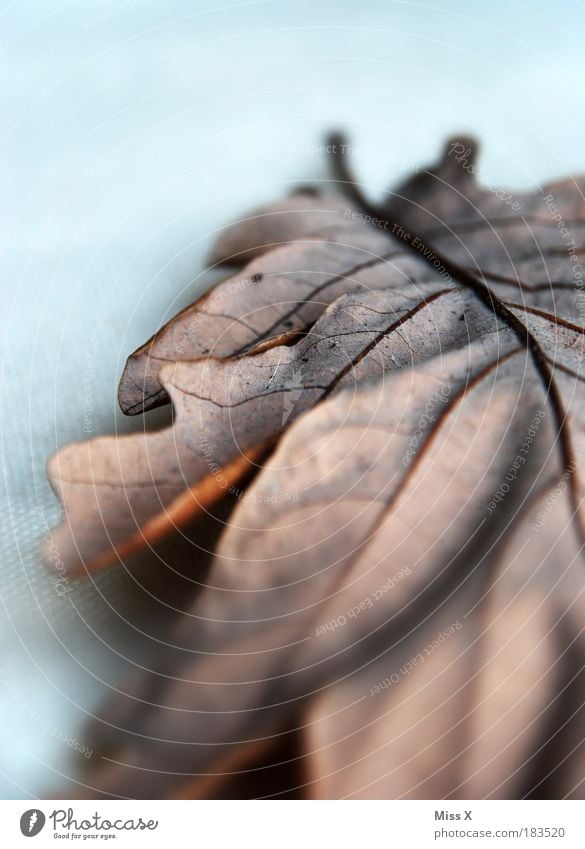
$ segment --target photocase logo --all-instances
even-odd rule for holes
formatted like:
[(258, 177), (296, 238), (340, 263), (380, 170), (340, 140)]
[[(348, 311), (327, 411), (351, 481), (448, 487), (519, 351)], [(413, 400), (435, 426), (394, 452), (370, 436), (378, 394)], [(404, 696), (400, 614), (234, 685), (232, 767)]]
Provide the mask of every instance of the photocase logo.
[(38, 809), (31, 809), (22, 814), (20, 821), (20, 828), (23, 835), (29, 837), (37, 836), (43, 828), (46, 820), (44, 813)]
[[(110, 832), (153, 831), (158, 828), (158, 820), (151, 819), (118, 817), (112, 820), (103, 817), (97, 811), (89, 817), (76, 819), (73, 807), (66, 809), (56, 809), (48, 814), (48, 819), (52, 821), (53, 837), (60, 838), (68, 838), (77, 837), (83, 840), (98, 837), (116, 837)], [(23, 836), (32, 837), (40, 833), (46, 822), (45, 814), (40, 809), (30, 809), (22, 814), (20, 821), (20, 828)]]

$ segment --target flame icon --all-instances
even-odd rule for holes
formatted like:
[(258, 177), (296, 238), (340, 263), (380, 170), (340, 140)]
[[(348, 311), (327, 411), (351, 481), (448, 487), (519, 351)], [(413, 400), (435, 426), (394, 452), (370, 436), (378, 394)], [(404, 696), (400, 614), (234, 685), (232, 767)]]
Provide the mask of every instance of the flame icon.
[(45, 815), (40, 809), (30, 809), (22, 814), (20, 821), (20, 826), (21, 832), (24, 836), (31, 837), (35, 836), (40, 833), (45, 824)]

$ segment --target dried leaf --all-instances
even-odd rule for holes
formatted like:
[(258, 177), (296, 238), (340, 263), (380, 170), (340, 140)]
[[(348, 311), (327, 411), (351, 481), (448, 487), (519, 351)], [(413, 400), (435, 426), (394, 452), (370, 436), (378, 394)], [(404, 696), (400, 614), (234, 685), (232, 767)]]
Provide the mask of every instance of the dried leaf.
[[(303, 332), (317, 320), (327, 306), (344, 293), (401, 285), (413, 278), (423, 281), (429, 277), (426, 265), (402, 254), (388, 239), (372, 233), (364, 224), (353, 225), (326, 240), (298, 240), (291, 244), (276, 248), (254, 260), (239, 273), (220, 284), (173, 319), (150, 340), (129, 357), (119, 386), (119, 402), (125, 414), (137, 414), (169, 401), (159, 378), (159, 371), (166, 361), (192, 360), (210, 356), (218, 358), (240, 355), (259, 343), (278, 338), (283, 333)], [(343, 213), (334, 210), (337, 218)]]
[[(98, 791), (123, 796), (130, 776), (137, 796), (175, 795), (187, 776), (233, 770), (233, 760), (261, 742), (277, 742), (282, 731), (298, 728), (304, 740), (306, 767), (313, 777), (312, 795), (454, 796), (517, 795), (531, 766), (513, 772), (541, 746), (558, 681), (554, 633), (558, 612), (547, 603), (546, 584), (558, 579), (554, 572), (538, 576), (538, 558), (508, 558), (501, 532), (535, 498), (541, 498), (560, 471), (549, 414), (543, 411), (544, 394), (537, 376), (526, 378), (527, 356), (508, 336), (508, 357), (502, 358), (503, 333), (476, 342), (469, 351), (458, 351), (345, 391), (297, 423), (238, 508), (221, 543), (208, 587), (174, 636), (178, 661), (142, 678), (130, 715), (109, 714), (109, 723), (131, 729), (140, 738), (114, 755), (120, 766), (92, 779)], [(536, 430), (522, 479), (493, 513), (487, 509), (527, 438), (526, 422)], [(381, 772), (368, 731), (372, 722), (389, 749), (384, 762), (398, 765), (389, 778)], [(363, 769), (378, 789), (365, 782), (344, 749), (337, 750), (331, 740), (345, 741), (349, 732), (364, 744), (345, 744), (364, 759)], [(533, 533), (529, 510), (514, 526), (513, 541)], [(575, 565), (578, 549), (572, 530), (563, 552)], [(270, 502), (265, 492), (294, 492), (295, 500)], [(441, 408), (420, 427), (431, 397)], [(338, 752), (334, 770), (323, 766), (322, 758)], [(189, 793), (203, 796), (206, 790), (194, 780)], [(254, 764), (250, 754), (240, 767)]]
[[(126, 412), (137, 412), (171, 397), (176, 420), (168, 430), (68, 446), (52, 461), (51, 474), (68, 514), (55, 539), (69, 569), (104, 564), (150, 536), (172, 529), (176, 518), (207, 508), (225, 481), (234, 487), (237, 502), (202, 591), (149, 672), (140, 672), (108, 706), (92, 733), (107, 761), (87, 778), (88, 794), (145, 798), (290, 793), (318, 798), (394, 798), (583, 797), (583, 704), (583, 462), (585, 407), (581, 361), (584, 353), (578, 258), (584, 243), (585, 211), (579, 183), (567, 181), (530, 194), (512, 195), (479, 186), (474, 178), (475, 143), (450, 142), (439, 164), (409, 179), (379, 207), (364, 197), (338, 154), (337, 177), (349, 200), (304, 192), (242, 220), (221, 234), (214, 261), (252, 260), (237, 274), (176, 318), (129, 360), (119, 394)], [(240, 480), (255, 461), (263, 466), (246, 490)]]
[(258, 446), (273, 439), (298, 416), (330, 394), (369, 375), (405, 367), (445, 350), (444, 335), (449, 333), (452, 347), (464, 347), (476, 337), (497, 330), (498, 322), (467, 292), (446, 288), (441, 278), (427, 279), (423, 288), (415, 282), (385, 290), (350, 293), (335, 300), (306, 336), (289, 348), (280, 346), (244, 358), (221, 360), (208, 359), (166, 365), (159, 375), (174, 404), (175, 423), (163, 432), (134, 434), (116, 438), (108, 437), (66, 447), (50, 462), (49, 471), (54, 486), (67, 511), (67, 519), (51, 540), (59, 546), (61, 563), (67, 571), (101, 567), (156, 540), (210, 505), (223, 492), (242, 495), (237, 483), (257, 456)]

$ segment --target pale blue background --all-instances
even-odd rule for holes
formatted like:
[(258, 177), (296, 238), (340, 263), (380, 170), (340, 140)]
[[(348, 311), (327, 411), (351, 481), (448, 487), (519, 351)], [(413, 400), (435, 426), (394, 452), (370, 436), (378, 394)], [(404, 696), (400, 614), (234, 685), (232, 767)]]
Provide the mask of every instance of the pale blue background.
[(215, 229), (252, 205), (277, 197), (296, 181), (326, 176), (325, 162), (316, 150), (327, 127), (347, 128), (356, 147), (355, 166), (374, 194), (415, 164), (429, 162), (448, 133), (461, 130), (478, 134), (483, 144), (481, 171), (486, 180), (527, 187), (570, 170), (585, 170), (584, 52), (585, 10), (580, 2), (401, 2), (378, 0), (266, 0), (230, 3), (145, 0), (58, 3), (28, 1), (2, 4), (0, 12), (0, 264), (1, 356), (0, 665), (0, 796), (17, 798), (55, 791), (81, 760), (58, 735), (83, 741), (83, 723), (109, 688), (143, 657), (149, 644), (135, 623), (164, 619), (164, 610), (139, 585), (143, 574), (164, 582), (164, 566), (153, 560), (131, 576), (113, 572), (79, 586), (63, 601), (39, 561), (38, 540), (59, 512), (43, 476), (46, 456), (65, 441), (83, 438), (84, 406), (89, 406), (93, 434), (130, 426), (116, 414), (115, 387), (126, 354), (201, 289), (200, 270)]

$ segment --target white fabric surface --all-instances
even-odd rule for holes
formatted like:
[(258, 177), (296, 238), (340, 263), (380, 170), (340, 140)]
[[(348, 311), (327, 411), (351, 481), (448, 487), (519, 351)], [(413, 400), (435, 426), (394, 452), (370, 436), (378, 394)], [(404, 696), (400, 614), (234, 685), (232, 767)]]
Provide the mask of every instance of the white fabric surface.
[[(39, 560), (39, 541), (60, 514), (43, 471), (47, 456), (65, 442), (136, 425), (116, 413), (116, 384), (127, 354), (202, 289), (200, 272), (215, 229), (255, 204), (282, 195), (294, 182), (327, 176), (319, 149), (325, 129), (342, 126), (352, 134), (357, 170), (375, 194), (413, 165), (429, 162), (447, 133), (475, 132), (483, 142), (482, 175), (487, 181), (527, 187), (568, 171), (585, 169), (585, 112), (581, 107), (585, 10), (581, 2), (385, 2), (381, 0), (262, 0), (255, 2), (116, 0), (109, 2), (23, 2), (2, 4), (0, 11), (1, 83), (0, 139), (1, 383), (0, 796), (21, 798), (53, 792), (83, 765), (83, 724), (114, 682), (122, 680), (151, 646), (149, 621), (163, 630), (168, 607), (155, 599), (166, 583), (165, 561), (150, 554), (127, 575), (119, 569), (79, 583), (64, 597)], [(182, 558), (171, 542), (163, 556)]]

